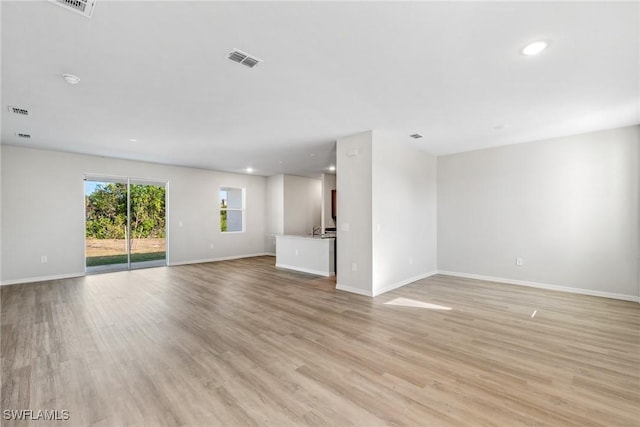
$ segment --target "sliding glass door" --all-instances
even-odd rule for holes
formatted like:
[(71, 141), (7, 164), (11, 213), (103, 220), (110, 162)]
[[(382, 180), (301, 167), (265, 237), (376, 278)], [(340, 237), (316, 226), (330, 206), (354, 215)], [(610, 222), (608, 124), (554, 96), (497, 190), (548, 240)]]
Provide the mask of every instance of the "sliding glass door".
[(108, 271), (166, 265), (166, 194), (165, 183), (145, 181), (128, 178), (111, 178), (87, 177), (85, 181), (86, 269), (89, 272)]

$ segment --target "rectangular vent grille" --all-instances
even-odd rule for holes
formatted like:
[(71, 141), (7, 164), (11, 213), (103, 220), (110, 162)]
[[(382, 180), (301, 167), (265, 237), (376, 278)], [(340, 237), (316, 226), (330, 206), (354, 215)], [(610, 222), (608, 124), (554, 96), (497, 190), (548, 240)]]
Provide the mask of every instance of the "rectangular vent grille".
[(92, 16), (93, 11), (95, 3), (95, 0), (48, 0), (51, 2), (67, 9), (73, 11), (82, 15), (89, 18)]
[(411, 134), (410, 137), (416, 139), (418, 139), (424, 137), (420, 134), (414, 133), (416, 134)]
[(9, 111), (16, 114), (25, 115), (25, 116), (29, 114), (28, 110), (27, 109), (11, 106), (9, 106)]
[(228, 54), (228, 58), (232, 61), (239, 63), (248, 67), (252, 68), (259, 64), (259, 63), (263, 61), (259, 59), (241, 51), (236, 49)]
[(30, 134), (22, 133), (16, 133), (17, 136), (21, 138), (30, 139), (31, 137), (31, 135)]

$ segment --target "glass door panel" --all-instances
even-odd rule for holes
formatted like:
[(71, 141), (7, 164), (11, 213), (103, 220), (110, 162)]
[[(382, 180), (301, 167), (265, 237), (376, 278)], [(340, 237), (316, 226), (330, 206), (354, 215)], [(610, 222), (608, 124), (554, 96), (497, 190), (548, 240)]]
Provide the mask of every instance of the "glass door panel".
[(166, 193), (164, 183), (139, 183), (132, 180), (130, 186), (130, 228), (131, 268), (139, 268), (166, 265)]
[(127, 269), (129, 264), (127, 209), (128, 205), (127, 196), (127, 184), (122, 182), (99, 180), (87, 180), (85, 182), (85, 230), (86, 236), (85, 241), (86, 267), (87, 271), (106, 271)]

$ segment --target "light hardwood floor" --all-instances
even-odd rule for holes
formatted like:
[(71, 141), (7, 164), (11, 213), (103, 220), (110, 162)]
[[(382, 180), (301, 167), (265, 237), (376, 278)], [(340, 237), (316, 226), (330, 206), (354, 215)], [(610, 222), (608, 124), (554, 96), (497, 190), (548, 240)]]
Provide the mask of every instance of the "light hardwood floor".
[[(273, 257), (258, 258), (89, 276), (81, 278), (2, 287), (1, 294), (2, 409), (70, 410), (70, 420), (54, 425), (95, 426), (319, 425), (498, 426), (638, 426), (640, 418), (640, 304), (442, 276), (423, 280), (372, 299), (335, 290), (335, 281), (273, 268)], [(433, 303), (431, 308), (386, 304), (393, 301), (403, 303)], [(3, 425), (27, 425), (4, 421)]]

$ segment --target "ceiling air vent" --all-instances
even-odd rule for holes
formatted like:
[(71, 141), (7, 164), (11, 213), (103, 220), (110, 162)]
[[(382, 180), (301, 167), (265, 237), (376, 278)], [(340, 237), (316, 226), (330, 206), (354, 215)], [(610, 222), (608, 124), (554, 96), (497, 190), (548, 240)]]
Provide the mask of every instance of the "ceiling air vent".
[(228, 58), (232, 61), (239, 63), (248, 67), (252, 68), (259, 64), (259, 63), (263, 61), (259, 59), (241, 51), (236, 49), (228, 54)]
[(25, 115), (25, 116), (29, 114), (28, 110), (27, 109), (11, 106), (9, 106), (9, 111), (16, 114)]
[(31, 135), (30, 134), (22, 133), (16, 133), (16, 137), (17, 136), (20, 138), (30, 139), (31, 137)]
[(93, 11), (96, 0), (48, 0), (51, 2), (67, 9), (73, 11), (82, 15), (89, 18), (92, 16)]
[(411, 134), (410, 137), (415, 139), (419, 139), (423, 137), (421, 134), (415, 133), (416, 134)]

